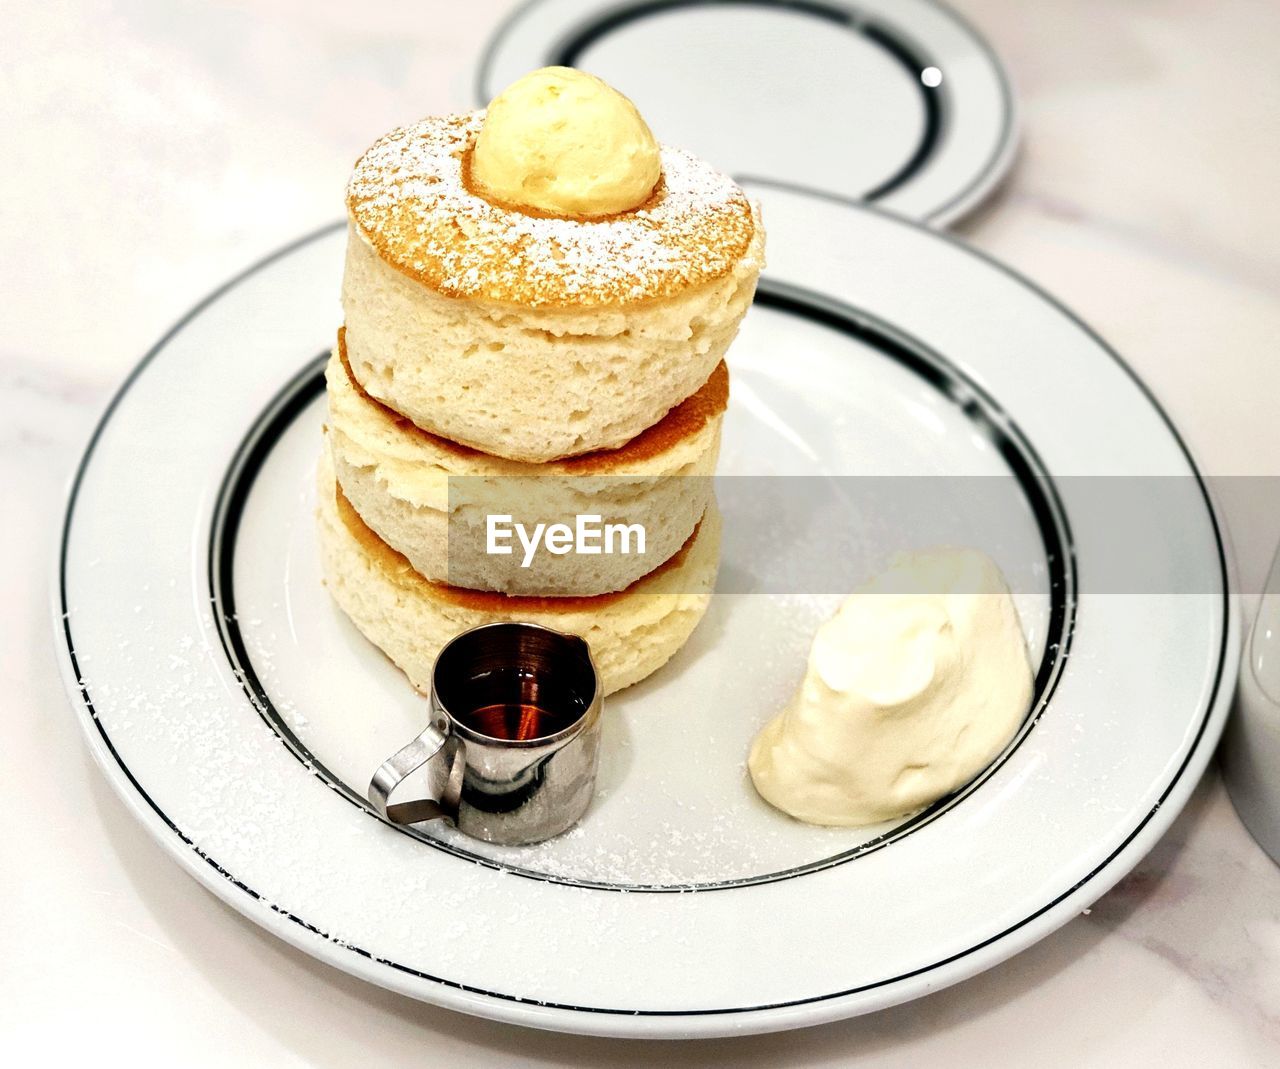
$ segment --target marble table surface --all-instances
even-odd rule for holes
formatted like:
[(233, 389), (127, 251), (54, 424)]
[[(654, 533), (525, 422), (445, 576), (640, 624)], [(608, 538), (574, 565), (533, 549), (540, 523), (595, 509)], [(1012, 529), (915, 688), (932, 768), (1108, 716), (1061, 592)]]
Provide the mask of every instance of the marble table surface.
[[(6, 713), (0, 765), (0, 1047), (60, 1063), (129, 1057), (135, 1064), (494, 1065), (700, 1064), (1158, 1066), (1280, 1065), (1280, 872), (1249, 839), (1213, 770), (1155, 851), (1090, 911), (1000, 968), (895, 1010), (799, 1033), (696, 1044), (631, 1044), (528, 1032), (438, 1010), (362, 984), (270, 938), (191, 882), (127, 814), (84, 750), (57, 674), (48, 621), (48, 577), (64, 484), (101, 406), (142, 352), (195, 301), (253, 259), (338, 215), (346, 170), (374, 133), (421, 114), (469, 104), (470, 62), (508, 5), (489, 0), (460, 4), (73, 0), (7, 7), (0, 57), (0, 243), (0, 471), (8, 488), (0, 540), (5, 566), (0, 674)], [(1279, 6), (1259, 0), (1087, 0), (1030, 7), (1011, 0), (964, 0), (959, 4), (1006, 58), (1023, 105), (1025, 144), (1014, 175), (991, 206), (959, 227), (968, 239), (1029, 275), (1083, 315), (1130, 360), (1170, 411), (1212, 475), (1279, 474), (1280, 296)], [(1243, 493), (1226, 503), (1245, 585), (1256, 587), (1280, 523)]]

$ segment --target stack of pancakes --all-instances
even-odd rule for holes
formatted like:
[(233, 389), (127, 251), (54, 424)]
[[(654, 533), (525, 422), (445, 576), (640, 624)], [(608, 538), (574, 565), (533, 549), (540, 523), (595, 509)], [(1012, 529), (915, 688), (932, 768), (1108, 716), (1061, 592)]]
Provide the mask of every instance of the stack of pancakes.
[[(687, 639), (709, 602), (719, 558), (719, 518), (710, 492), (729, 386), (723, 356), (752, 298), (763, 257), (763, 233), (756, 213), (738, 186), (686, 152), (662, 148), (663, 181), (640, 208), (601, 220), (553, 217), (490, 203), (471, 189), (468, 158), (484, 113), (424, 120), (383, 137), (358, 161), (347, 192), (350, 225), (343, 295), (345, 322), (327, 370), (329, 417), (319, 480), (321, 552), (327, 586), (357, 627), (425, 691), (439, 647), (463, 629), (498, 620), (527, 620), (581, 635), (589, 642), (607, 694), (638, 681), (662, 665)], [(537, 555), (526, 568), (519, 542), (510, 556), (486, 552), (486, 517), (505, 514), (528, 528), (594, 514), (604, 523), (644, 525), (645, 553)]]

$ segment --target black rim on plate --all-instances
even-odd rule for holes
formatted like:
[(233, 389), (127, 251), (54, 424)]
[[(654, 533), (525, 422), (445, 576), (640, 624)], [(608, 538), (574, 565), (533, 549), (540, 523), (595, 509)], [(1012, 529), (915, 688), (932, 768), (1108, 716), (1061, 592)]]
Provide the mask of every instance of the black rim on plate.
[[(855, 33), (878, 47), (907, 72), (920, 95), (925, 120), (917, 143), (908, 159), (885, 179), (855, 197), (866, 203), (879, 202), (912, 180), (927, 166), (950, 129), (950, 117), (955, 105), (946, 82), (928, 85), (923, 78), (925, 70), (941, 67), (928, 50), (897, 25), (862, 11), (855, 0), (631, 0), (588, 13), (570, 32), (549, 46), (544, 57), (534, 61), (547, 65), (576, 66), (579, 59), (593, 45), (618, 30), (656, 15), (699, 7), (748, 6), (774, 8), (820, 19), (839, 31)], [(953, 10), (936, 3), (932, 4), (965, 32), (995, 71), (1000, 93), (1001, 126), (993, 149), (976, 174), (963, 187), (924, 216), (924, 220), (934, 219), (963, 204), (986, 182), (1008, 150), (1013, 136), (1013, 95), (1001, 64), (982, 36)], [(543, 1), (527, 0), (499, 28), (485, 49), (478, 66), (474, 90), (477, 103), (482, 107), (499, 88), (490, 84), (496, 52), (511, 28)], [(746, 174), (735, 174), (738, 181), (767, 182), (773, 180)], [(794, 188), (821, 192), (815, 188), (789, 183)]]
[[(386, 822), (388, 826), (432, 847), (480, 865), (537, 880), (611, 891), (689, 893), (775, 882), (845, 864), (900, 841), (928, 825), (978, 790), (1018, 750), (1049, 704), (1070, 649), (1075, 613), (1076, 564), (1069, 526), (1054, 481), (1019, 428), (994, 400), (950, 361), (876, 317), (825, 296), (762, 280), (755, 301), (855, 338), (908, 369), (953, 401), (977, 430), (993, 443), (1017, 480), (1037, 524), (1048, 569), (1051, 606), (1044, 653), (1038, 666), (1032, 706), (1021, 729), (1005, 750), (971, 782), (888, 831), (847, 850), (787, 869), (724, 880), (652, 884), (589, 880), (539, 871), (497, 860), (419, 829)], [(252, 659), (237, 617), (234, 576), (236, 545), (242, 515), (259, 472), (288, 428), (324, 390), (323, 355), (310, 362), (281, 391), (250, 426), (223, 479), (213, 511), (208, 558), (209, 591), (224, 654), (256, 710), (308, 771), (321, 778), (347, 801), (377, 818), (363, 794), (336, 776), (295, 733), (280, 714)]]
[[(225, 283), (184, 315), (135, 366), (108, 405), (89, 442), (73, 477), (58, 551), (58, 629), (91, 729), (138, 797), (155, 816), (207, 868), (205, 882), (212, 890), (231, 886), (308, 933), (363, 958), (405, 975), (453, 989), (526, 1006), (591, 1014), (657, 1018), (733, 1016), (825, 1002), (895, 984), (953, 964), (1016, 933), (1097, 879), (1151, 822), (1183, 778), (1200, 747), (1219, 698), (1227, 663), (1230, 609), (1227, 556), (1215, 509), (1201, 474), (1175, 426), (1151, 392), (1124, 360), (1078, 317), (1049, 294), (1008, 267), (956, 239), (894, 216), (896, 224), (923, 230), (993, 268), (1033, 292), (1076, 325), (1118, 365), (1152, 407), (1179, 448), (1197, 482), (1214, 535), (1221, 586), (1223, 624), (1213, 683), (1188, 751), (1155, 803), (1116, 847), (1089, 873), (1017, 922), (971, 946), (923, 966), (867, 984), (798, 999), (758, 1005), (679, 1010), (639, 1010), (631, 1008), (574, 1005), (487, 989), (432, 974), (378, 955), (340, 939), (257, 892), (204, 851), (153, 800), (120, 755), (95, 710), (92, 695), (77, 657), (67, 585), (68, 554), (78, 495), (101, 435), (121, 402), (139, 376), (181, 330), (219, 298), (266, 267), (305, 246), (346, 226), (343, 222), (331, 224), (276, 251)], [(822, 198), (855, 210), (875, 210), (833, 194), (824, 194)]]

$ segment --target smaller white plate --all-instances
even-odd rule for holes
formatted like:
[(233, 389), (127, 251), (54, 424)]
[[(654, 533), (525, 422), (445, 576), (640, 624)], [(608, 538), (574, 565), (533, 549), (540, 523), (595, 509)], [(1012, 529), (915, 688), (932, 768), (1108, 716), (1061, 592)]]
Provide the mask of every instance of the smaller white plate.
[(687, 148), (742, 180), (757, 179), (861, 199), (918, 221), (944, 226), (978, 205), (1009, 169), (1016, 143), (1016, 115), (1008, 78), (987, 43), (953, 12), (929, 0), (655, 0), (531, 0), (502, 26), (480, 62), (476, 90), (481, 105), (527, 71), (549, 64), (575, 66), (601, 76), (632, 98), (662, 141)]

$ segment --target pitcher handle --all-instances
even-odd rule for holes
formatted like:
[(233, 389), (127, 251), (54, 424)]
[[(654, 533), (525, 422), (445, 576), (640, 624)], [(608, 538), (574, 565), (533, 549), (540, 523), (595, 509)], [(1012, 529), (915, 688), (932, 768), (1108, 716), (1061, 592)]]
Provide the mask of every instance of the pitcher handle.
[[(444, 819), (456, 823), (458, 815), (465, 769), (465, 750), (463, 741), (451, 733), (447, 719), (440, 718), (426, 727), (416, 738), (383, 763), (374, 774), (368, 790), (369, 800), (379, 814), (392, 823), (407, 825), (435, 819)], [(399, 803), (390, 803), (390, 797), (404, 779), (423, 766), (435, 760), (444, 760), (446, 772), (445, 784), (439, 798), (422, 798)]]

